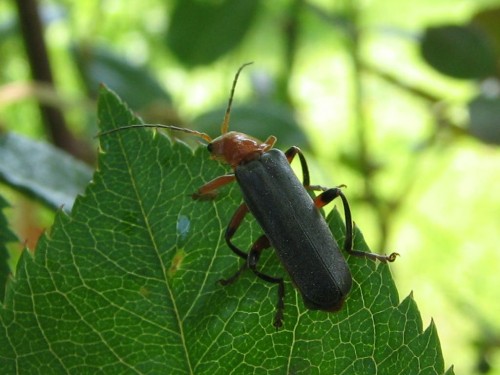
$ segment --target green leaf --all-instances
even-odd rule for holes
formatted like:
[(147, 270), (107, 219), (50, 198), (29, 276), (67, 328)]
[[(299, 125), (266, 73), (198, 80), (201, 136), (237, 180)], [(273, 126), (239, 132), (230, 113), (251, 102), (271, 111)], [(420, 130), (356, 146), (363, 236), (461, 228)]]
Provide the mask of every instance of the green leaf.
[[(253, 373), (286, 374), (307, 373), (344, 374), (443, 374), (444, 364), (434, 323), (423, 332), (419, 313), (411, 296), (398, 305), (398, 295), (387, 266), (363, 259), (347, 257), (354, 279), (353, 289), (342, 311), (333, 313), (306, 310), (299, 296), (287, 280), (284, 328), (278, 331), (272, 326), (277, 293), (276, 287), (263, 282), (248, 271), (235, 283), (224, 288), (216, 282), (233, 274), (242, 262), (226, 247), (223, 231), (242, 198), (236, 186), (222, 190), (217, 201), (193, 201), (190, 196), (198, 187), (224, 171), (222, 167), (209, 159), (206, 150), (199, 149), (194, 153), (184, 144), (171, 142), (167, 137), (145, 129), (128, 130), (102, 135), (98, 169), (84, 196), (78, 198), (70, 216), (59, 213), (50, 231), (40, 241), (34, 254), (25, 251), (20, 261), (15, 282), (9, 284), (5, 305), (1, 311), (0, 366), (7, 373), (87, 373), (104, 370), (108, 373), (135, 373), (202, 374)], [(103, 89), (99, 103), (99, 117), (103, 130), (139, 122), (112, 93)], [(234, 242), (247, 249), (261, 232), (254, 222), (244, 222)], [(280, 275), (285, 274), (272, 251), (267, 251), (259, 265), (265, 273)], [(334, 211), (328, 220), (337, 239), (343, 240), (342, 218)], [(359, 231), (356, 237), (356, 248), (367, 249)]]
[(244, 36), (252, 24), (261, 2), (257, 0), (225, 0), (215, 1), (181, 0), (176, 2), (170, 22), (167, 38), (167, 45), (177, 57), (185, 64), (191, 66), (209, 64), (239, 45)]
[(420, 46), (422, 56), (426, 62), (438, 71), (452, 77), (466, 79), (474, 79), (483, 78), (494, 74), (496, 69), (496, 61), (495, 52), (491, 41), (485, 33), (478, 28), (471, 25), (460, 26), (458, 25), (445, 25), (426, 29)]
[(84, 46), (72, 48), (72, 52), (80, 73), (90, 93), (97, 96), (100, 84), (105, 84), (121, 95), (133, 109), (138, 110), (152, 105), (159, 102), (168, 104), (171, 103), (171, 98), (168, 92), (162, 87), (151, 73), (143, 66), (139, 66), (132, 64), (123, 57), (113, 52), (109, 48)]
[(8, 206), (7, 202), (0, 195), (0, 301), (3, 301), (4, 299), (6, 284), (11, 272), (10, 268), (8, 264), (9, 255), (6, 246), (7, 243), (16, 241), (17, 239), (15, 235), (11, 232), (8, 226), (7, 220), (3, 213), (3, 209)]
[(75, 159), (70, 155), (46, 143), (37, 142), (13, 133), (0, 134), (0, 180), (13, 188), (41, 201), (54, 209), (62, 209), (70, 211), (77, 194), (81, 193), (90, 180), (92, 175), (91, 169), (83, 163)]

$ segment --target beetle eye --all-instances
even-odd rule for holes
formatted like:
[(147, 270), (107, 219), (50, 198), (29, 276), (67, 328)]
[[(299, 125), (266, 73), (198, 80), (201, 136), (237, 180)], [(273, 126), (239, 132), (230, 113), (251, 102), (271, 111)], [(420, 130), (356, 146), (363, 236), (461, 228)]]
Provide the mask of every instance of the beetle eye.
[(213, 150), (213, 144), (211, 143), (210, 142), (207, 146), (207, 149), (211, 154)]

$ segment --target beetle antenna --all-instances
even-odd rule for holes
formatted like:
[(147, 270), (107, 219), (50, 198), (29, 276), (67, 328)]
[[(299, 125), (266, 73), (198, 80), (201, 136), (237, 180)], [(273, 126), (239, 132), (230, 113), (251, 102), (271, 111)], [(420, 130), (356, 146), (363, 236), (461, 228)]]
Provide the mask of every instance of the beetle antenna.
[(137, 128), (159, 128), (166, 129), (183, 132), (191, 134), (201, 138), (205, 140), (210, 143), (212, 139), (207, 133), (200, 132), (186, 128), (174, 126), (158, 124), (138, 124), (132, 125), (124, 126), (109, 130), (98, 133), (97, 137), (105, 135), (126, 129)]
[(232, 86), (229, 99), (224, 118), (223, 122), (221, 126), (221, 134), (223, 134), (227, 133), (229, 126), (229, 122), (232, 103), (236, 85), (240, 74), (244, 67), (245, 67), (254, 63), (253, 62), (250, 62), (243, 64), (238, 70), (235, 75)]

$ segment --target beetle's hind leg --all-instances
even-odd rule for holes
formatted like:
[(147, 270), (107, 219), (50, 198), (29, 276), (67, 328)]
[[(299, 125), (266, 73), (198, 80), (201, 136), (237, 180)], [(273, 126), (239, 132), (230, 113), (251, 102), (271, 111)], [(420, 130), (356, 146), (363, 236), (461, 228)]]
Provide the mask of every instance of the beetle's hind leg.
[(247, 263), (248, 267), (253, 271), (256, 276), (267, 282), (278, 284), (278, 301), (276, 307), (276, 312), (274, 321), (274, 325), (277, 329), (283, 326), (284, 305), (285, 289), (284, 282), (283, 278), (274, 277), (263, 273), (257, 270), (257, 264), (260, 258), (261, 252), (265, 249), (271, 247), (270, 241), (266, 235), (261, 235), (253, 245), (248, 255)]
[(344, 207), (344, 212), (346, 229), (346, 233), (344, 243), (344, 251), (345, 251), (354, 256), (369, 258), (373, 260), (378, 260), (384, 263), (389, 262), (393, 262), (399, 254), (394, 252), (389, 255), (377, 254), (353, 249), (353, 223), (350, 208), (347, 199), (339, 187), (326, 190), (314, 199), (316, 207), (320, 208), (329, 203), (335, 198), (340, 196)]
[(245, 262), (235, 274), (226, 279), (219, 279), (219, 281), (218, 281), (222, 286), (226, 286), (231, 284), (235, 282), (239, 278), (243, 271), (245, 271), (247, 268), (247, 263)]
[(232, 239), (243, 220), (245, 216), (249, 211), (248, 206), (244, 203), (239, 206), (239, 207), (234, 214), (225, 232), (225, 239), (227, 244), (235, 254), (247, 261), (230, 278), (218, 280), (220, 284), (225, 286), (234, 283), (247, 268), (250, 268), (257, 276), (265, 281), (278, 284), (278, 299), (277, 308), (274, 325), (277, 328), (281, 327), (283, 318), (285, 288), (283, 279), (274, 277), (261, 273), (256, 267), (262, 251), (267, 248), (271, 247), (270, 242), (267, 236), (263, 235), (258, 238), (253, 245), (249, 253), (243, 251), (233, 244)]
[[(284, 310), (284, 304), (285, 288), (283, 279), (267, 275), (257, 270), (257, 264), (260, 258), (261, 252), (265, 249), (271, 247), (269, 239), (266, 235), (262, 235), (256, 240), (248, 254), (238, 249), (238, 251), (245, 255), (247, 260), (234, 275), (226, 279), (219, 280), (220, 284), (225, 286), (234, 283), (247, 268), (250, 268), (256, 276), (267, 282), (278, 284), (278, 301), (276, 307), (276, 313), (274, 321), (274, 326), (279, 329), (282, 325)], [(242, 208), (243, 204), (238, 211)]]

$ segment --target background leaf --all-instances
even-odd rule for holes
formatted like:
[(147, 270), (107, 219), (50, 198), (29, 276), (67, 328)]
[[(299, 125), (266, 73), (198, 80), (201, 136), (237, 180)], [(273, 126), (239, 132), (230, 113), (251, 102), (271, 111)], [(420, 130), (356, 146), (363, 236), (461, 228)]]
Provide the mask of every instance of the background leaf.
[(171, 98), (168, 92), (162, 87), (151, 73), (146, 67), (134, 65), (123, 57), (111, 51), (110, 49), (101, 47), (92, 47), (83, 45), (83, 46), (72, 48), (73, 57), (79, 70), (79, 72), (88, 90), (92, 96), (97, 96), (99, 84), (105, 84), (122, 96), (132, 108), (136, 110), (141, 109), (154, 104), (160, 102), (164, 105), (171, 103)]
[(242, 0), (236, 1), (232, 0), (212, 1), (182, 0), (176, 2), (167, 36), (167, 44), (174, 54), (186, 65), (193, 66), (211, 63), (232, 49), (239, 44), (250, 27), (256, 15), (261, 1), (253, 0)]
[(467, 25), (446, 25), (444, 26), (430, 27), (426, 29), (421, 44), (421, 54), (425, 61), (438, 71), (452, 77), (466, 79), (483, 78), (494, 74), (496, 70), (496, 61), (495, 52), (491, 41), (485, 33), (480, 29), (476, 27)]
[[(189, 195), (204, 182), (222, 173), (222, 168), (207, 158), (206, 151), (199, 149), (194, 153), (184, 145), (147, 130), (133, 130), (101, 136), (99, 168), (84, 196), (77, 199), (70, 217), (60, 212), (53, 227), (40, 241), (35, 253), (25, 252), (20, 260), (15, 282), (10, 285), (1, 314), (0, 367), (8, 373), (84, 373), (101, 370), (111, 373), (238, 373), (263, 372), (279, 374), (318, 373), (443, 374), (444, 366), (436, 330), (433, 323), (423, 332), (419, 313), (411, 296), (398, 305), (398, 295), (387, 266), (363, 259), (347, 257), (354, 281), (353, 289), (342, 311), (335, 314), (305, 310), (301, 299), (288, 281), (284, 328), (277, 332), (272, 325), (276, 295), (276, 286), (265, 284), (248, 272), (235, 284), (222, 288), (216, 281), (234, 273), (240, 262), (224, 243), (223, 234), (228, 221), (240, 201), (239, 191), (235, 186), (224, 191), (216, 202), (194, 202)], [(103, 130), (139, 122), (112, 93), (102, 90), (99, 106), (99, 116)], [(246, 249), (261, 231), (252, 223), (245, 223), (235, 242)], [(263, 258), (262, 271), (272, 274), (284, 274), (273, 253), (269, 250)], [(337, 239), (343, 241), (343, 220), (334, 209), (328, 220)], [(356, 248), (367, 250), (361, 234), (356, 232)]]
[(15, 241), (16, 237), (11, 231), (8, 227), (7, 219), (5, 217), (2, 210), (8, 206), (6, 201), (0, 195), (0, 301), (3, 301), (4, 297), (7, 280), (11, 273), (8, 263), (9, 255), (6, 246), (7, 243)]
[(49, 144), (34, 141), (22, 136), (12, 133), (0, 134), (0, 180), (13, 187), (57, 210), (62, 208), (69, 212), (77, 195), (81, 193), (92, 177), (92, 171), (87, 165)]

